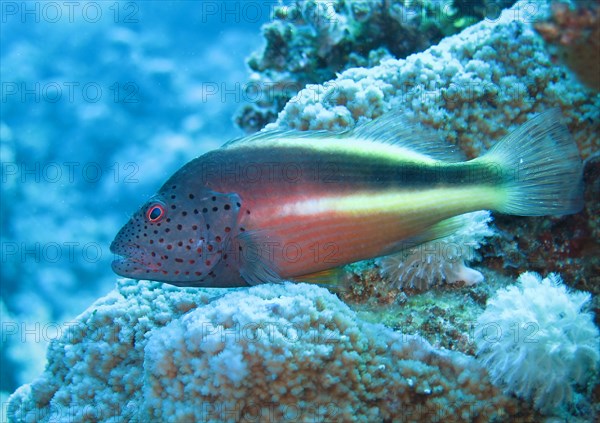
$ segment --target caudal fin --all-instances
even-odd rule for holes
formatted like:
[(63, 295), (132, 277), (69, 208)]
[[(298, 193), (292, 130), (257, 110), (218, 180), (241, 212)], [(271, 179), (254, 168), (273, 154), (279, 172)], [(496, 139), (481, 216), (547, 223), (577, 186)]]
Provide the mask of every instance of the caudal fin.
[(570, 135), (565, 125), (560, 122), (561, 116), (559, 109), (553, 109), (536, 116), (508, 135), (481, 157), (475, 160), (483, 162), (502, 171), (502, 186), (505, 192), (505, 199), (496, 208), (499, 212), (525, 216), (548, 215), (561, 215), (575, 213), (583, 209), (583, 168), (576, 144)]

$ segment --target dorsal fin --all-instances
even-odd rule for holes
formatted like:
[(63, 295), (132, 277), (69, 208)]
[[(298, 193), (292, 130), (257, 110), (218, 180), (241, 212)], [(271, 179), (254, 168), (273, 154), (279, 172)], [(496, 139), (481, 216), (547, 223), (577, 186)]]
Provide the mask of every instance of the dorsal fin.
[(321, 138), (337, 138), (349, 132), (349, 130), (341, 131), (314, 130), (302, 131), (293, 129), (287, 130), (275, 130), (262, 132), (258, 132), (249, 136), (244, 137), (231, 140), (222, 145), (222, 148), (228, 148), (234, 146), (239, 146), (247, 144), (251, 144), (257, 142), (262, 142), (272, 140), (288, 138), (308, 138), (312, 139)]
[(419, 123), (414, 123), (405, 113), (396, 111), (390, 111), (371, 121), (356, 127), (343, 136), (359, 138), (392, 145), (404, 148), (411, 151), (425, 155), (433, 159), (442, 160), (449, 162), (457, 162), (466, 160), (463, 153), (454, 146), (441, 140), (439, 133), (433, 129), (425, 127)]

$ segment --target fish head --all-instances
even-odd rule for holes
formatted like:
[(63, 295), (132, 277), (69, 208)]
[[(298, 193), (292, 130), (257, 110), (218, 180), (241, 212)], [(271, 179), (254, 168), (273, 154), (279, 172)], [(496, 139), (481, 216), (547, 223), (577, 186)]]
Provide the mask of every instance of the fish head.
[(200, 194), (172, 185), (161, 189), (158, 194), (149, 199), (130, 219), (117, 234), (110, 247), (111, 252), (118, 256), (112, 263), (113, 271), (121, 276), (137, 279), (155, 280), (181, 286), (202, 286), (204, 281), (215, 277), (213, 270), (226, 254), (232, 236), (236, 230), (236, 224), (240, 208), (240, 200), (238, 194), (223, 194), (204, 189)]

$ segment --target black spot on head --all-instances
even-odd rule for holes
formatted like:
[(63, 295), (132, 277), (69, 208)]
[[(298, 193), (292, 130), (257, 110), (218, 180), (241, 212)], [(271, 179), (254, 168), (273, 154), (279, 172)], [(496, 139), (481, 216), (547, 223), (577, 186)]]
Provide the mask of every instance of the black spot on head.
[(184, 242), (180, 241), (176, 244), (181, 247), (183, 244), (183, 243)]
[(217, 208), (216, 206), (212, 208), (213, 213), (214, 212), (217, 212), (218, 210), (218, 206)]
[(193, 199), (196, 197), (192, 194), (189, 194), (188, 198), (189, 196), (189, 199)]
[(176, 195), (171, 195), (171, 199), (175, 199), (176, 197)]
[(194, 209), (194, 214), (197, 214), (195, 215), (199, 214), (199, 211), (197, 209)]
[(188, 213), (185, 211), (183, 211), (182, 214), (182, 216), (187, 216)]
[(217, 197), (216, 199), (216, 196), (212, 196), (211, 200), (212, 198), (212, 201), (216, 201)]
[(180, 224), (178, 224), (177, 227), (178, 230), (182, 230), (182, 225)]
[(210, 229), (210, 224), (206, 224), (206, 228), (209, 229)]
[(231, 231), (231, 228), (227, 226), (227, 228), (226, 226), (224, 230), (227, 234), (228, 233)]
[(225, 204), (224, 207), (225, 210), (230, 210), (231, 206), (229, 204)]
[(176, 189), (176, 185), (174, 185), (173, 184), (172, 189)]
[(179, 263), (183, 263), (183, 259), (179, 258), (175, 258), (175, 262)]
[(192, 230), (197, 230), (198, 228), (198, 226), (196, 225), (192, 225)]
[(236, 205), (238, 208), (242, 206), (241, 205), (239, 202), (236, 202)]
[(208, 211), (208, 210), (206, 207), (202, 209), (203, 214), (204, 213), (207, 213)]
[(154, 234), (158, 234), (158, 230), (154, 230), (153, 232)]
[(170, 232), (170, 228), (166, 228), (165, 231), (165, 233), (169, 233)]
[(174, 205), (171, 205), (171, 209), (174, 209), (172, 210), (176, 209), (176, 205), (172, 204)]

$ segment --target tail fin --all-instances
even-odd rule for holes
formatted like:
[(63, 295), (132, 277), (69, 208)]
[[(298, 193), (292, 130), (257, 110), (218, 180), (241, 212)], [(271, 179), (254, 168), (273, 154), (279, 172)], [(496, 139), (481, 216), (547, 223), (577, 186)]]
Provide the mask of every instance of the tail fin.
[(496, 208), (503, 213), (526, 216), (547, 215), (559, 215), (575, 213), (583, 209), (583, 168), (576, 144), (570, 135), (565, 125), (560, 122), (561, 116), (559, 109), (553, 109), (536, 116), (508, 135), (481, 157), (475, 160), (499, 167), (502, 171), (502, 185), (505, 190), (505, 201)]

